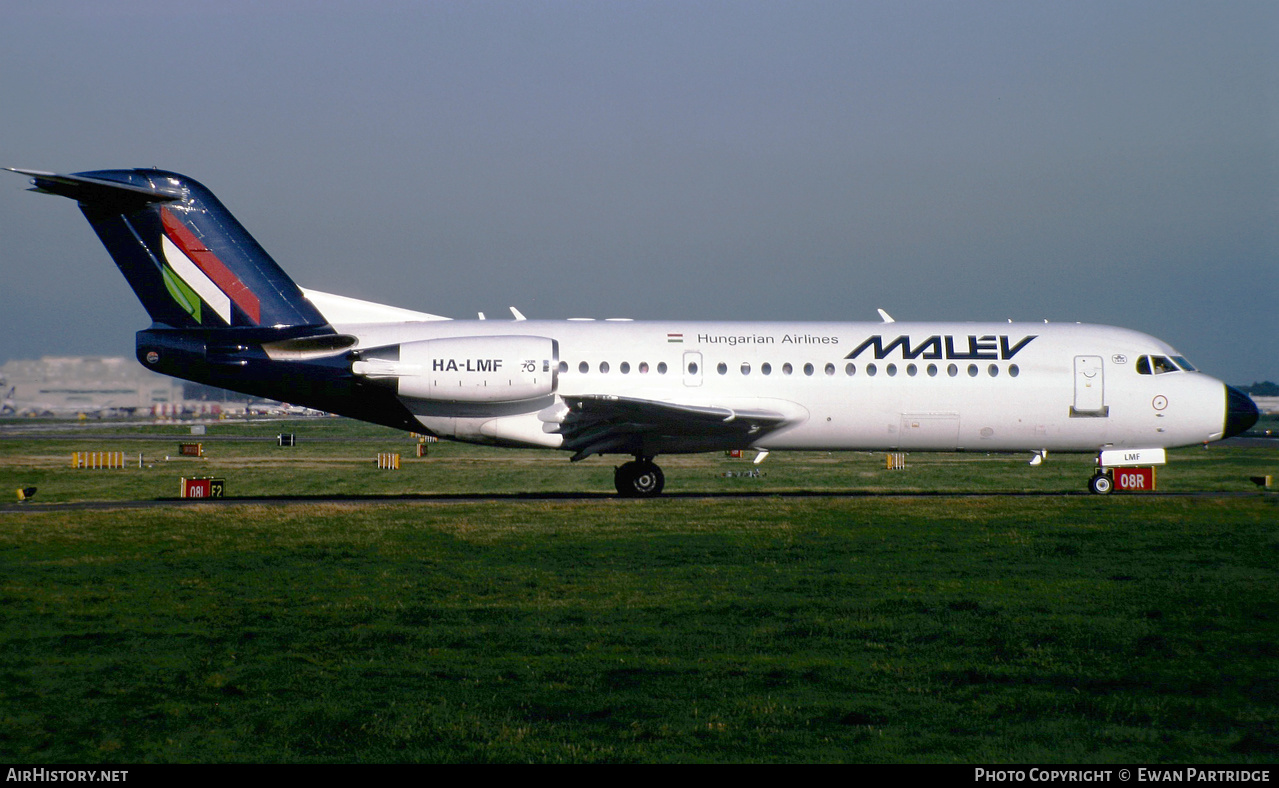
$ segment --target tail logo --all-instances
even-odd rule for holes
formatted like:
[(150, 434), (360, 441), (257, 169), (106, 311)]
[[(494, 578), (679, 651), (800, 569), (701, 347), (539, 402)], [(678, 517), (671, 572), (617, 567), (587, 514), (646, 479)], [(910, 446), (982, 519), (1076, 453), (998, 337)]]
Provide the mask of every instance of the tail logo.
[(210, 250), (166, 207), (160, 207), (164, 233), (161, 239), (161, 247), (166, 265), (162, 266), (162, 276), (166, 289), (178, 304), (197, 321), (201, 323), (202, 303), (206, 304), (228, 326), (232, 321), (232, 303), (236, 306), (256, 325), (260, 324), (261, 305), (259, 300), (239, 278)]

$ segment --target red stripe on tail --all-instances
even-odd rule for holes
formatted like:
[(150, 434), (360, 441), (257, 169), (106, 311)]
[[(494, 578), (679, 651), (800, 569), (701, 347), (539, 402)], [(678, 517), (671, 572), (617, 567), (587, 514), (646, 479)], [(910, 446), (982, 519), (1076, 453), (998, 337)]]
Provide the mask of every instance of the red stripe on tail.
[(252, 320), (255, 325), (260, 324), (261, 305), (259, 300), (239, 278), (235, 276), (217, 256), (211, 251), (166, 207), (161, 207), (160, 211), (165, 234)]

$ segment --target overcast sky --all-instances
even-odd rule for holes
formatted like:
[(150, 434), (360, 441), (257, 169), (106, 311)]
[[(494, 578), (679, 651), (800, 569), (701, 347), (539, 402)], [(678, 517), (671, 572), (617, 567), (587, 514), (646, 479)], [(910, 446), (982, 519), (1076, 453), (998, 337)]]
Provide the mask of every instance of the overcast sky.
[[(1279, 7), (1275, 2), (1025, 2), (748, 2), (420, 2), (240, 2), (7, 0), (0, 12), (0, 165), (61, 171), (152, 165), (185, 173), (209, 186), (302, 286), (455, 317), (506, 317), (512, 304), (530, 317), (875, 320), (878, 306), (900, 319), (1096, 321), (1141, 330), (1167, 340), (1207, 372), (1237, 384), (1279, 379)], [(133, 355), (133, 333), (150, 322), (71, 200), (27, 194), (23, 177), (0, 172), (0, 361), (46, 355)]]

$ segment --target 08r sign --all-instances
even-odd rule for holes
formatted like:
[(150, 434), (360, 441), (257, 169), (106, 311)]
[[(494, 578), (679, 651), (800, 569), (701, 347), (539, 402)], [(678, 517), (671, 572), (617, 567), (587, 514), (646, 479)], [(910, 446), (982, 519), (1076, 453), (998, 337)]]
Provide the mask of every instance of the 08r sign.
[(1123, 491), (1132, 492), (1155, 491), (1155, 467), (1132, 467), (1130, 468), (1118, 468), (1114, 470), (1115, 489)]

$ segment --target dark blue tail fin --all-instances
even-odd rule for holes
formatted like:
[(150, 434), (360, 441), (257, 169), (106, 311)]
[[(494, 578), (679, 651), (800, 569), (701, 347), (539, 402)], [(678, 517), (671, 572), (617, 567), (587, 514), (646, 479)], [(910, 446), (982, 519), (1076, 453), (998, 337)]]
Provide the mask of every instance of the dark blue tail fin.
[(155, 323), (137, 334), (136, 358), (153, 371), (256, 396), (285, 401), (407, 430), (421, 430), (421, 425), (389, 388), (368, 385), (360, 376), (353, 375), (348, 351), (359, 342), (355, 336), (341, 335), (219, 201), (200, 183), (173, 172), (138, 169), (93, 171), (67, 175), (27, 170), (12, 170), (31, 177), (34, 190), (74, 198)]
[(22, 170), (13, 170), (31, 176), (34, 190), (74, 198), (157, 326), (180, 329), (254, 328), (291, 329), (310, 328), (312, 333), (324, 333), (327, 322), (293, 282), (211, 192), (197, 181), (176, 173), (150, 169), (90, 171), (68, 175)]

